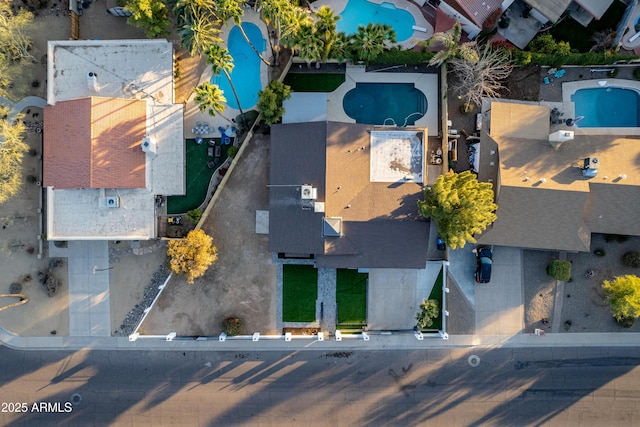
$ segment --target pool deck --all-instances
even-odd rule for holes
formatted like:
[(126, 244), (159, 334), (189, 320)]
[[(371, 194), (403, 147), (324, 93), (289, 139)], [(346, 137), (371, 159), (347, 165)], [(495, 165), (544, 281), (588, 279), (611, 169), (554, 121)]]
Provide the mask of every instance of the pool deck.
[[(578, 89), (607, 87), (630, 88), (640, 91), (640, 82), (632, 80), (609, 78), (601, 78), (603, 79), (583, 80), (562, 83), (562, 103), (546, 103), (560, 109), (564, 114), (563, 118), (575, 118), (575, 113), (574, 104), (570, 98)], [(578, 124), (570, 129), (577, 135), (640, 135), (640, 128), (636, 127), (628, 128), (618, 127), (604, 128), (580, 128)]]
[[(413, 17), (415, 21), (415, 25), (413, 33), (411, 37), (404, 41), (396, 44), (404, 49), (410, 49), (417, 45), (419, 42), (428, 40), (434, 35), (434, 28), (425, 18), (420, 8), (414, 3), (404, 0), (366, 0), (374, 4), (391, 3), (398, 9), (408, 11)], [(324, 5), (329, 6), (338, 15), (342, 13), (346, 7), (348, 0), (320, 0), (312, 3), (312, 11)]]
[(626, 34), (622, 37), (622, 47), (626, 49), (635, 51), (636, 55), (640, 50), (640, 36), (635, 38), (631, 43), (630, 39), (636, 35), (635, 26), (635, 22), (637, 18), (640, 14), (640, 2), (634, 9), (630, 15), (629, 24), (628, 22)]
[[(200, 112), (197, 105), (194, 101), (194, 95), (192, 94), (187, 101), (185, 107), (185, 118), (184, 120), (185, 138), (192, 138), (198, 135), (191, 134), (191, 129), (195, 127), (196, 122), (207, 122), (211, 131), (209, 135), (200, 135), (206, 137), (219, 137), (218, 127), (226, 127), (231, 124), (220, 115), (212, 116), (206, 113)], [(268, 33), (266, 25), (260, 18), (259, 14), (252, 10), (245, 10), (243, 22), (253, 23), (259, 27), (263, 37), (266, 42), (266, 51), (260, 52), (268, 58), (271, 56), (269, 52)], [(268, 83), (268, 66), (261, 61), (260, 64), (260, 76), (262, 88), (266, 87)], [(227, 46), (229, 32), (234, 26), (231, 22), (222, 27), (221, 37), (225, 46)], [(223, 114), (230, 119), (234, 118), (239, 114), (239, 110), (226, 105)], [(199, 84), (210, 81), (213, 74), (210, 67), (207, 67), (200, 77)], [(255, 108), (255, 106), (248, 108), (244, 108), (244, 112)], [(233, 97), (233, 94), (225, 94), (225, 97)]]
[(426, 96), (428, 106), (426, 114), (414, 123), (413, 127), (428, 128), (428, 135), (433, 136), (438, 135), (438, 74), (368, 72), (366, 72), (365, 66), (347, 66), (345, 83), (341, 85), (334, 91), (327, 94), (327, 120), (332, 121), (350, 123), (355, 123), (355, 120), (348, 116), (344, 110), (343, 105), (343, 99), (346, 93), (356, 87), (356, 83), (411, 83)]

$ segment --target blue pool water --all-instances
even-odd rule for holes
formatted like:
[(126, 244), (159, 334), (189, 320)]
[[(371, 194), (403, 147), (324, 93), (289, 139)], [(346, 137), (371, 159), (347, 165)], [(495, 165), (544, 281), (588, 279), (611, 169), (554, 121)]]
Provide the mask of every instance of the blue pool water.
[(409, 39), (413, 34), (412, 26), (416, 25), (414, 17), (407, 11), (398, 9), (391, 3), (374, 4), (366, 0), (348, 0), (347, 6), (341, 14), (341, 18), (337, 23), (337, 29), (348, 34), (352, 34), (356, 33), (359, 25), (367, 25), (369, 22), (374, 23), (386, 24), (392, 26), (396, 33), (396, 41), (401, 42)]
[(346, 114), (358, 123), (377, 125), (394, 125), (403, 126), (412, 125), (426, 113), (428, 107), (426, 96), (411, 83), (357, 83), (355, 88), (346, 93), (343, 99), (343, 106)]
[[(260, 71), (261, 61), (243, 37), (238, 27), (234, 26), (229, 33), (227, 49), (234, 60), (234, 66), (231, 77), (243, 110), (247, 110), (253, 107), (257, 104), (258, 96), (258, 92), (262, 89), (260, 77)], [(211, 84), (217, 84), (224, 93), (228, 106), (238, 109), (238, 104), (235, 98), (229, 82), (223, 73), (218, 76), (213, 75), (211, 79)], [(266, 43), (258, 26), (252, 23), (243, 23), (242, 27), (254, 46), (262, 53), (265, 49)]]
[(576, 117), (585, 116), (578, 124), (579, 127), (636, 127), (640, 126), (639, 110), (640, 104), (640, 95), (636, 90), (620, 88), (604, 87), (606, 88), (591, 88), (578, 90), (570, 97), (575, 106), (575, 113)]

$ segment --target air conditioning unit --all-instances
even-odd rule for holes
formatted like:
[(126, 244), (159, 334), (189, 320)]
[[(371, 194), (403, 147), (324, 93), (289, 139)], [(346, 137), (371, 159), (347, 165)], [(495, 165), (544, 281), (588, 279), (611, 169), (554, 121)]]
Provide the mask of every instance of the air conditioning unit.
[(301, 188), (301, 199), (304, 200), (312, 200), (313, 198), (313, 187), (310, 185), (302, 185)]
[(106, 207), (111, 208), (117, 208), (120, 206), (119, 197), (105, 197), (105, 203)]

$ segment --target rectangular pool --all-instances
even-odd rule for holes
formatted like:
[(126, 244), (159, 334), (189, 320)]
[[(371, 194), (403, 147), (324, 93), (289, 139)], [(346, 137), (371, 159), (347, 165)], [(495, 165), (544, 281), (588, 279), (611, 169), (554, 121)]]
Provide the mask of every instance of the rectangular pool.
[(633, 89), (610, 87), (593, 88), (579, 89), (570, 97), (575, 106), (575, 111), (576, 119), (579, 119), (577, 126), (582, 128), (597, 127), (640, 127), (639, 109), (640, 105), (640, 95), (637, 91)]

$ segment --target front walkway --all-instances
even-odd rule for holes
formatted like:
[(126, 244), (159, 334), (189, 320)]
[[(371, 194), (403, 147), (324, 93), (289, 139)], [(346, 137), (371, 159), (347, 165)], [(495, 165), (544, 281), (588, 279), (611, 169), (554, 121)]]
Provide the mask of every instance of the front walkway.
[(111, 335), (110, 327), (111, 325), (109, 291), (109, 254), (107, 241), (68, 241), (68, 248), (69, 314), (69, 336), (89, 336), (94, 337)]

